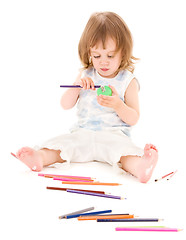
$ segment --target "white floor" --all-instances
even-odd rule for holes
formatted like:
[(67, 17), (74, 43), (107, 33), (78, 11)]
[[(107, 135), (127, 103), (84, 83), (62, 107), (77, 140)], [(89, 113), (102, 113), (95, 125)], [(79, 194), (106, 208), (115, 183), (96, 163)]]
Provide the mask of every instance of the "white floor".
[[(80, 186), (80, 188), (89, 189), (103, 190), (114, 195), (124, 196), (128, 200), (119, 200), (87, 196), (58, 191), (47, 190), (45, 186), (56, 186), (63, 187), (61, 182), (46, 178), (39, 177), (37, 173), (32, 172), (20, 162), (11, 156), (7, 154), (6, 164), (1, 170), (1, 217), (2, 221), (0, 234), (4, 237), (0, 239), (46, 239), (61, 239), (65, 238), (76, 239), (100, 239), (104, 238), (115, 239), (137, 239), (151, 239), (185, 239), (185, 184), (184, 171), (180, 168), (173, 178), (168, 181), (166, 179), (155, 183), (154, 179), (159, 177), (176, 169), (162, 169), (161, 163), (158, 165), (149, 183), (145, 184), (139, 183), (137, 179), (124, 173), (113, 171), (112, 167), (106, 164), (96, 162), (79, 164), (72, 164), (68, 169), (63, 165), (57, 165), (46, 168), (41, 172), (48, 173), (77, 175), (94, 177), (99, 181), (122, 183), (124, 185), (111, 187), (107, 186)], [(98, 223), (95, 221), (78, 221), (77, 219), (59, 220), (58, 217), (63, 214), (94, 206), (96, 211), (110, 209), (115, 213), (130, 213), (140, 217), (156, 217), (165, 220), (157, 223), (129, 223)], [(123, 226), (132, 226), (138, 225), (149, 226), (155, 225), (180, 228), (184, 228), (182, 232), (172, 233), (130, 232), (116, 232), (114, 227)], [(71, 187), (78, 188), (76, 185)]]

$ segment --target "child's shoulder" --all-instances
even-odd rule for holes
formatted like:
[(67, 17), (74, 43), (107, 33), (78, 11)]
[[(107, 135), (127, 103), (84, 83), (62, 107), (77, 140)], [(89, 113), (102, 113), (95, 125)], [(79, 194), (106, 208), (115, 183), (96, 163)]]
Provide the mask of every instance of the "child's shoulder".
[(89, 67), (91, 68), (85, 69), (82, 70), (82, 75), (83, 77), (88, 76), (89, 77), (93, 77), (95, 69), (93, 67)]
[(131, 79), (135, 78), (134, 74), (128, 70), (126, 69), (122, 70), (121, 70), (118, 74), (116, 78), (118, 79), (116, 80), (124, 80), (128, 79), (133, 80)]

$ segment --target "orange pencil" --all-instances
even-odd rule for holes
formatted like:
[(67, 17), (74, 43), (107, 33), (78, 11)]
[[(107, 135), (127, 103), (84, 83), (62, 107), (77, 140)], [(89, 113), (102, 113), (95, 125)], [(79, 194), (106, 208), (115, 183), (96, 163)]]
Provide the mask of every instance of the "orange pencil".
[(129, 219), (134, 218), (134, 215), (105, 215), (107, 216), (101, 215), (103, 216), (98, 215), (96, 216), (84, 216), (84, 217), (82, 216), (78, 217), (78, 220), (90, 220), (105, 219)]
[(68, 181), (62, 181), (62, 184), (70, 184), (85, 185), (98, 185), (113, 186), (117, 186), (122, 184), (116, 183), (110, 183), (96, 182), (82, 182), (84, 181), (80, 182)]

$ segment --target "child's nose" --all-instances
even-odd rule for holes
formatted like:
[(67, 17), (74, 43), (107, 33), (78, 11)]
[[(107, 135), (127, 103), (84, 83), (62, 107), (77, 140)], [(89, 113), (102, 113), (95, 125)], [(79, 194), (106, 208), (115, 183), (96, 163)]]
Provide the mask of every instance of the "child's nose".
[(100, 62), (102, 65), (108, 65), (109, 61), (108, 63), (108, 59), (104, 58), (102, 58)]

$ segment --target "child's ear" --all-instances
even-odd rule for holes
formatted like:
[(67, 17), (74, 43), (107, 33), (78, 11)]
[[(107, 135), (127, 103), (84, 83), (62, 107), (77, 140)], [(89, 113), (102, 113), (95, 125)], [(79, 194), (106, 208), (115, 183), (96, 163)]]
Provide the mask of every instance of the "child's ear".
[(89, 60), (89, 64), (92, 64), (92, 57), (90, 55)]

